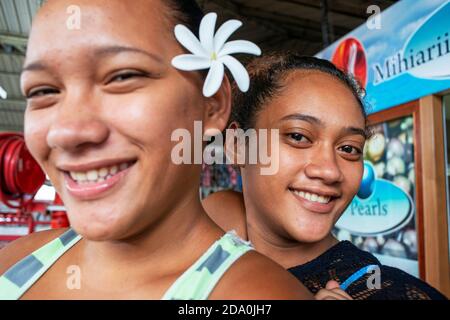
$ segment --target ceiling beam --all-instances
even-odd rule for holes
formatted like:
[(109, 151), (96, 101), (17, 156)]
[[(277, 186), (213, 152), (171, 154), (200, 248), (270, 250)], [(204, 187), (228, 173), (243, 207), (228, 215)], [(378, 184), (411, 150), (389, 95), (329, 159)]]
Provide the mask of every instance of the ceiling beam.
[(9, 44), (15, 46), (26, 46), (28, 41), (28, 38), (25, 36), (21, 35), (17, 35), (4, 33), (0, 33), (0, 42), (5, 44)]
[(0, 110), (2, 110), (2, 105), (7, 104), (5, 103), (16, 105), (24, 106), (26, 105), (26, 101), (24, 99), (16, 98), (11, 97), (11, 98), (4, 99), (0, 99)]
[(28, 38), (26, 36), (20, 35), (10, 34), (4, 33), (0, 33), (0, 43), (3, 44), (12, 46), (16, 48), (19, 52), (24, 53), (26, 52), (26, 47), (28, 42)]
[[(292, 18), (312, 21), (316, 24), (319, 24), (321, 20), (321, 11), (320, 7), (306, 5), (290, 0), (264, 1), (258, 2), (244, 1), (240, 0), (239, 3), (242, 6), (240, 10), (243, 13), (242, 7), (251, 10), (258, 9), (262, 10), (263, 8), (266, 12), (270, 12), (276, 15), (281, 15), (288, 16)], [(334, 26), (343, 27), (349, 29), (353, 29), (364, 22), (364, 19), (358, 17), (354, 17), (331, 11), (330, 12), (330, 18)]]
[[(270, 22), (275, 23), (281, 28), (285, 26), (294, 26), (299, 29), (303, 29), (308, 32), (312, 32), (316, 33), (321, 42), (321, 28), (320, 24), (313, 21), (300, 18), (293, 17), (293, 16), (280, 13), (272, 13), (264, 10), (249, 8), (242, 8), (241, 11), (244, 16), (250, 17), (253, 19), (265, 20)], [(336, 35), (344, 35), (351, 31), (352, 29), (334, 26), (334, 31)]]
[(26, 111), (24, 110), (17, 109), (11, 108), (4, 108), (0, 106), (0, 112), (17, 113), (23, 114)]
[(0, 56), (6, 56), (20, 59), (24, 59), (25, 57), (25, 55), (17, 53), (18, 52), (7, 52), (1, 45), (0, 48)]
[[(366, 11), (368, 6), (372, 4), (377, 4), (375, 0), (370, 0), (370, 3), (366, 3), (369, 1), (358, 1), (338, 0), (334, 0), (329, 2), (329, 8), (330, 12), (346, 16), (353, 18), (365, 20), (369, 17)], [(319, 9), (320, 7), (320, 2), (316, 0), (285, 0), (297, 4), (309, 7)], [(385, 4), (382, 5), (378, 3), (382, 10), (389, 6)]]
[(22, 74), (19, 72), (12, 72), (8, 71), (0, 70), (0, 74), (2, 75), (13, 76), (19, 76)]
[(23, 132), (23, 126), (19, 125), (15, 125), (9, 124), (0, 123), (0, 132), (9, 131), (19, 132)]

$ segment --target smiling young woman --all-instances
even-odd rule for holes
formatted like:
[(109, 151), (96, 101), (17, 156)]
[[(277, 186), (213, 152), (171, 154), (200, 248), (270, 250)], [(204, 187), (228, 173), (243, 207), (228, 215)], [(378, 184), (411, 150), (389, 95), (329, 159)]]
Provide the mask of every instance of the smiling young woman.
[[(254, 59), (248, 66), (252, 85), (248, 93), (244, 95), (235, 90), (231, 127), (263, 129), (278, 129), (280, 133), (279, 160), (279, 171), (273, 175), (260, 175), (261, 164), (246, 164), (239, 167), (242, 177), (243, 195), (229, 191), (219, 192), (205, 199), (203, 203), (207, 211), (216, 222), (229, 228), (234, 225), (242, 237), (250, 240), (258, 251), (278, 262), (292, 273), (314, 293), (325, 287), (329, 280), (336, 280), (341, 284), (359, 274), (346, 292), (355, 299), (441, 299), (445, 297), (425, 283), (397, 269), (384, 266), (372, 255), (360, 250), (348, 241), (338, 242), (331, 233), (332, 229), (358, 191), (363, 173), (363, 150), (368, 133), (366, 127), (366, 116), (360, 90), (356, 82), (328, 61), (312, 57), (306, 57), (293, 53), (279, 53)], [(367, 284), (368, 277), (375, 275), (364, 271), (373, 266), (379, 267), (380, 287), (372, 290)]]
[[(249, 252), (250, 246), (231, 233), (226, 234), (210, 220), (202, 208), (198, 194), (201, 165), (175, 165), (171, 160), (171, 132), (182, 127), (193, 133), (194, 121), (203, 121), (205, 131), (211, 128), (224, 129), (229, 119), (231, 94), (229, 82), (226, 78), (215, 95), (205, 98), (201, 93), (203, 75), (199, 72), (181, 72), (171, 66), (171, 59), (185, 52), (172, 35), (175, 23), (184, 23), (197, 30), (201, 13), (194, 1), (123, 0), (49, 0), (42, 8), (33, 23), (21, 83), (23, 91), (28, 100), (25, 118), (25, 138), (30, 151), (48, 175), (64, 202), (73, 229), (42, 232), (18, 240), (0, 252), (0, 294), (2, 298), (43, 299), (134, 299), (194, 299), (219, 298), (298, 299), (311, 297), (307, 290), (282, 268), (254, 251)], [(73, 30), (66, 28), (67, 6), (80, 6), (82, 28)], [(67, 269), (73, 266), (79, 267), (80, 287), (75, 289), (67, 285)]]

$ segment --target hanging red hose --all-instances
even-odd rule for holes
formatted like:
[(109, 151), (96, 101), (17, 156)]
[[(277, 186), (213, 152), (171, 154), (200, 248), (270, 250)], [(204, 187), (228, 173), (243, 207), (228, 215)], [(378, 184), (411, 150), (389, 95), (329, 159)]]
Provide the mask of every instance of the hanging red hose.
[[(9, 208), (8, 213), (0, 213), (3, 218), (0, 222), (0, 225), (16, 225), (28, 226), (28, 233), (34, 232), (36, 225), (41, 225), (50, 224), (52, 228), (62, 228), (69, 227), (69, 221), (61, 198), (56, 194), (53, 203), (45, 203), (37, 201), (33, 201), (36, 194), (45, 182), (45, 174), (28, 150), (25, 143), (22, 133), (0, 133), (0, 203), (4, 203)], [(51, 213), (51, 222), (38, 221), (34, 221), (32, 212)], [(0, 236), (0, 240), (14, 239), (20, 236)]]
[[(27, 226), (28, 233), (34, 232), (36, 224), (42, 224), (44, 223), (34, 221), (32, 213), (35, 206), (33, 201), (34, 197), (45, 181), (45, 175), (41, 168), (31, 155), (27, 148), (22, 134), (18, 133), (0, 133), (0, 202), (10, 208), (10, 209), (0, 211), (0, 225), (13, 226)], [(21, 236), (5, 235), (0, 235), (0, 241), (11, 241)]]
[(0, 133), (0, 202), (2, 202), (10, 208), (23, 209), (32, 201), (35, 195), (45, 181), (45, 174), (29, 152), (27, 148), (22, 134), (18, 133)]

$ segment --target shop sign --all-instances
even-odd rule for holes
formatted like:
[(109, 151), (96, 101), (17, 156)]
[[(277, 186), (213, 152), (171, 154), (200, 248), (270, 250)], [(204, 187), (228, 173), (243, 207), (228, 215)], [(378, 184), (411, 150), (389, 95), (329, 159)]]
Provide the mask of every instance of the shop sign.
[(366, 93), (365, 99), (368, 113), (373, 113), (429, 95), (445, 90), (450, 88), (450, 0), (430, 0), (424, 1), (404, 0), (399, 2), (380, 13), (378, 19), (380, 28), (372, 28), (370, 23), (364, 24), (316, 55), (331, 61), (342, 69), (354, 75), (365, 89)]
[(347, 231), (354, 235), (367, 236), (377, 236), (392, 233), (404, 227), (411, 220), (414, 215), (414, 204), (412, 199), (406, 192), (396, 185), (388, 180), (376, 178), (374, 167), (369, 162), (365, 162), (363, 179), (358, 194), (354, 199), (338, 221), (336, 227)]

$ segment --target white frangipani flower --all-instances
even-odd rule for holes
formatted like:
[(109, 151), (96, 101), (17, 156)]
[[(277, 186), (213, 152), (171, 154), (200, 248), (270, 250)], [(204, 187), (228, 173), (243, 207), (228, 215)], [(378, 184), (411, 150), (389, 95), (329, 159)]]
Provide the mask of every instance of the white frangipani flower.
[(209, 13), (203, 17), (200, 25), (199, 34), (199, 40), (185, 25), (177, 25), (175, 28), (175, 38), (192, 54), (185, 54), (177, 56), (172, 60), (172, 65), (179, 70), (188, 71), (210, 69), (204, 84), (203, 93), (204, 97), (211, 97), (218, 91), (222, 83), (224, 75), (224, 65), (228, 68), (236, 82), (239, 89), (243, 92), (248, 91), (250, 83), (248, 72), (238, 60), (231, 56), (231, 54), (242, 53), (257, 55), (261, 55), (261, 50), (257, 45), (249, 41), (243, 40), (236, 40), (225, 43), (229, 38), (238, 28), (242, 26), (242, 22), (238, 20), (230, 20), (226, 22), (215, 32), (215, 28), (217, 17), (217, 13)]
[(7, 99), (7, 92), (4, 88), (0, 86), (0, 98), (3, 99)]

